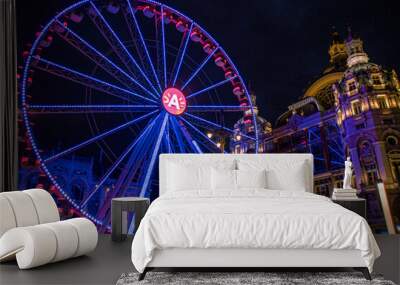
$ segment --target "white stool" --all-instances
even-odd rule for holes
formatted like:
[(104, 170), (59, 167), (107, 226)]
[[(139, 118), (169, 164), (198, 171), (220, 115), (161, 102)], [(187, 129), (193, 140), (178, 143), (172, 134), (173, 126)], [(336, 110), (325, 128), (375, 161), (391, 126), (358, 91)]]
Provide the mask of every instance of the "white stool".
[(85, 218), (77, 218), (61, 221), (59, 215), (56, 205), (50, 194), (46, 191), (41, 189), (31, 189), (31, 190), (7, 192), (0, 193), (0, 262), (16, 259), (20, 269), (26, 269), (83, 255), (95, 249), (98, 241), (98, 234), (95, 225), (89, 220)]

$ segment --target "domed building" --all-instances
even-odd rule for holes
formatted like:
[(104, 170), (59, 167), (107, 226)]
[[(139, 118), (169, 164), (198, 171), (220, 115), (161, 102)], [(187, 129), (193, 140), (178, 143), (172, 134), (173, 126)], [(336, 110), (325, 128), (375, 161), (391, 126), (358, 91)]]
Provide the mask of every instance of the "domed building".
[[(359, 191), (359, 196), (367, 199), (367, 218), (372, 228), (377, 232), (387, 231), (391, 233), (400, 232), (400, 193), (399, 188), (400, 176), (400, 86), (396, 71), (387, 70), (376, 64), (370, 62), (363, 48), (362, 39), (352, 37), (351, 32), (346, 40), (342, 40), (336, 30), (332, 35), (332, 41), (328, 50), (329, 62), (322, 72), (307, 88), (300, 100), (288, 106), (288, 110), (278, 117), (272, 130), (263, 118), (258, 118), (258, 127), (267, 126), (260, 139), (259, 151), (269, 153), (312, 153), (314, 157), (314, 193), (331, 197), (334, 188), (342, 187), (345, 158), (350, 155), (353, 164), (355, 176), (353, 186)], [(234, 135), (231, 139), (231, 152), (252, 152), (251, 142)], [(240, 119), (235, 126), (238, 132), (246, 130), (245, 119)], [(377, 185), (378, 180), (383, 183), (379, 191)]]

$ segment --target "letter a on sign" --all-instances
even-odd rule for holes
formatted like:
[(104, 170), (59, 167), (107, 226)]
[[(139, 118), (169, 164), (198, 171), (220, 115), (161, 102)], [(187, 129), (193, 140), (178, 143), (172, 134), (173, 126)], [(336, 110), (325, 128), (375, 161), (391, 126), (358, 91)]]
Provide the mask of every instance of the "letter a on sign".
[(170, 107), (175, 106), (176, 109), (179, 110), (180, 110), (180, 107), (177, 95), (176, 94), (172, 94), (172, 95), (169, 101), (168, 106), (168, 107), (172, 108)]
[(186, 99), (182, 92), (178, 89), (174, 88), (168, 88), (163, 92), (162, 99), (163, 106), (165, 110), (169, 113), (173, 115), (180, 115), (184, 113), (186, 109), (187, 104)]

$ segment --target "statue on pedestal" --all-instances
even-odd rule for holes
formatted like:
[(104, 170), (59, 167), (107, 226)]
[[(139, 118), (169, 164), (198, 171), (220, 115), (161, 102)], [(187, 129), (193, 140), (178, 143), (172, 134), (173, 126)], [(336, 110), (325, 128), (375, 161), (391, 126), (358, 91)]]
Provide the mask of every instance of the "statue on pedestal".
[(349, 156), (348, 158), (347, 156), (347, 160), (345, 162), (344, 178), (343, 183), (343, 189), (352, 189), (351, 185), (353, 169), (352, 168), (352, 163)]
[(332, 199), (335, 200), (350, 200), (357, 199), (357, 190), (353, 188), (352, 187), (352, 176), (353, 172), (352, 163), (349, 156), (347, 158), (344, 164), (345, 164), (344, 175), (343, 184), (343, 188), (334, 188), (334, 190), (332, 194)]

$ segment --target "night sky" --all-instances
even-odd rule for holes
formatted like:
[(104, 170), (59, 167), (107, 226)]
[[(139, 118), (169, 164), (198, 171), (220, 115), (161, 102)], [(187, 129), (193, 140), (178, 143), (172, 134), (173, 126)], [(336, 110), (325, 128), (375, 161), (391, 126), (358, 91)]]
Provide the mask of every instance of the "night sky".
[[(261, 115), (272, 122), (294, 102), (300, 97), (305, 89), (322, 71), (329, 61), (328, 49), (331, 29), (334, 25), (342, 35), (346, 35), (347, 25), (351, 26), (354, 33), (363, 39), (365, 49), (372, 61), (388, 68), (394, 68), (400, 74), (400, 21), (398, 15), (398, 10), (395, 6), (396, 1), (289, 1), (275, 0), (263, 1), (259, 0), (235, 1), (209, 0), (196, 1), (180, 0), (165, 0), (164, 3), (182, 12), (196, 21), (204, 28), (221, 44), (231, 57), (241, 72), (246, 82), (250, 82), (251, 88), (256, 92)], [(32, 42), (36, 30), (58, 11), (74, 2), (69, 0), (52, 0), (26, 1), (18, 0), (18, 35), (19, 49), (22, 50), (24, 44)]]

